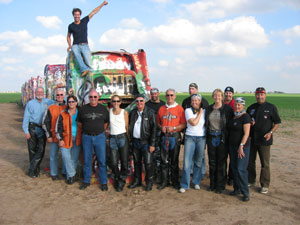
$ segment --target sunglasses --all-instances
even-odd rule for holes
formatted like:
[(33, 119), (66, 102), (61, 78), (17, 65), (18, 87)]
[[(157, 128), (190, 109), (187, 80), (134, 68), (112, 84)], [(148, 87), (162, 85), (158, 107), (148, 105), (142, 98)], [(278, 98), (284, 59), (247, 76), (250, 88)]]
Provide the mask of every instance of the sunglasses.
[(96, 98), (94, 99), (98, 98), (98, 96), (90, 96), (88, 97), (92, 99), (93, 98)]
[(68, 103), (75, 103), (77, 101), (68, 101)]
[(169, 96), (173, 97), (175, 95), (173, 94), (167, 94), (166, 97), (171, 97)]
[(63, 96), (65, 94), (56, 94), (56, 96)]
[(122, 102), (119, 100), (114, 100), (111, 102), (116, 103)]
[(139, 102), (144, 102), (144, 100), (136, 100), (137, 104)]

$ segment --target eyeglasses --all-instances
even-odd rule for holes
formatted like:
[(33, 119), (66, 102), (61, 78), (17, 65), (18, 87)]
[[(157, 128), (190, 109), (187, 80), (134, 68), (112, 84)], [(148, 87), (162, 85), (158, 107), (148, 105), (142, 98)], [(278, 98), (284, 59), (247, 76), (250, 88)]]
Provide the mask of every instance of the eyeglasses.
[(144, 100), (136, 100), (137, 104), (139, 102), (144, 102)]
[(89, 96), (89, 98), (95, 98), (95, 99), (99, 97), (97, 96)]
[(175, 95), (173, 94), (167, 94), (166, 97), (171, 97), (169, 96), (173, 97)]
[(116, 103), (122, 102), (119, 100), (114, 100), (111, 102)]
[(77, 101), (68, 101), (68, 103), (75, 103)]
[(56, 96), (63, 96), (65, 94), (56, 94)]

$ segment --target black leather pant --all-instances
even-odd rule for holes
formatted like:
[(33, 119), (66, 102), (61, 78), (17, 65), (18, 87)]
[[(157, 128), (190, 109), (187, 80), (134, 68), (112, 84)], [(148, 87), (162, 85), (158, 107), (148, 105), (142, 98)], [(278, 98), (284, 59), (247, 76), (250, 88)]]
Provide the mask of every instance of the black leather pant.
[(167, 149), (166, 146), (166, 141), (168, 138), (164, 136), (162, 137), (161, 146), (161, 167), (162, 183), (164, 184), (168, 184), (169, 182), (169, 174), (170, 172), (172, 185), (179, 185), (179, 157), (181, 140), (179, 132), (175, 134), (174, 137), (169, 137), (169, 145)]
[(134, 182), (139, 183), (143, 182), (142, 181), (142, 159), (144, 160), (145, 172), (145, 181), (147, 185), (152, 185), (153, 181), (153, 154), (149, 152), (149, 145), (147, 144), (142, 144), (139, 139), (134, 139), (133, 142), (133, 148), (134, 168)]
[[(110, 162), (112, 169), (113, 174), (116, 181), (125, 183), (126, 181), (128, 169), (128, 139), (126, 134), (125, 134), (121, 136), (111, 136), (110, 139)], [(120, 159), (121, 165), (121, 169), (119, 169), (118, 164), (119, 159)]]
[(211, 189), (224, 190), (225, 188), (226, 177), (225, 175), (226, 167), (226, 163), (228, 154), (228, 150), (225, 144), (222, 142), (216, 146), (213, 142), (213, 137), (210, 135), (208, 135), (207, 140), (208, 151), (209, 167), (210, 183), (210, 187)]
[(37, 134), (36, 129), (41, 129), (33, 125), (29, 125), (29, 131), (31, 138), (27, 140), (28, 146), (29, 158), (29, 162), (30, 164), (28, 174), (31, 176), (38, 176), (40, 172), (40, 165), (45, 153), (46, 137), (42, 130), (38, 133)]

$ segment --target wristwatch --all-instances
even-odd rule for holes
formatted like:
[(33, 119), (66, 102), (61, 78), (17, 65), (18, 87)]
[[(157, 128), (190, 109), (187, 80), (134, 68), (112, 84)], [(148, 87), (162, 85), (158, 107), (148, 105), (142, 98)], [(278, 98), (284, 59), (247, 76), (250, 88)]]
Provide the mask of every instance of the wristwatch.
[(245, 145), (241, 143), (240, 146), (244, 146)]
[(173, 130), (176, 130), (176, 126), (175, 127), (174, 125)]

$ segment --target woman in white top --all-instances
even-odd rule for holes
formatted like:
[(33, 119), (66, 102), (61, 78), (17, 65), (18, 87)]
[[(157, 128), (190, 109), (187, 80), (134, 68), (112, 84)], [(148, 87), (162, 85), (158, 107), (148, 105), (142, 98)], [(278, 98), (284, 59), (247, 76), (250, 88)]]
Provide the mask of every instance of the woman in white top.
[(195, 94), (191, 96), (191, 108), (187, 108), (185, 111), (185, 115), (187, 123), (187, 127), (185, 135), (184, 150), (184, 161), (182, 174), (179, 192), (183, 193), (190, 188), (190, 177), (192, 164), (193, 162), (193, 178), (192, 182), (196, 190), (200, 189), (200, 182), (202, 179), (202, 175), (201, 171), (203, 162), (203, 158), (205, 150), (206, 139), (205, 138), (205, 109), (200, 108), (202, 98), (200, 94)]
[[(124, 186), (126, 182), (128, 166), (128, 139), (127, 135), (128, 129), (128, 114), (125, 110), (120, 108), (121, 102), (121, 98), (117, 95), (113, 95), (111, 101), (112, 107), (109, 112), (110, 112), (110, 136), (109, 140), (110, 146), (110, 157), (112, 170), (114, 177), (115, 181), (114, 186), (118, 192), (122, 191)], [(121, 163), (121, 169), (118, 168), (118, 163), (119, 159)]]

